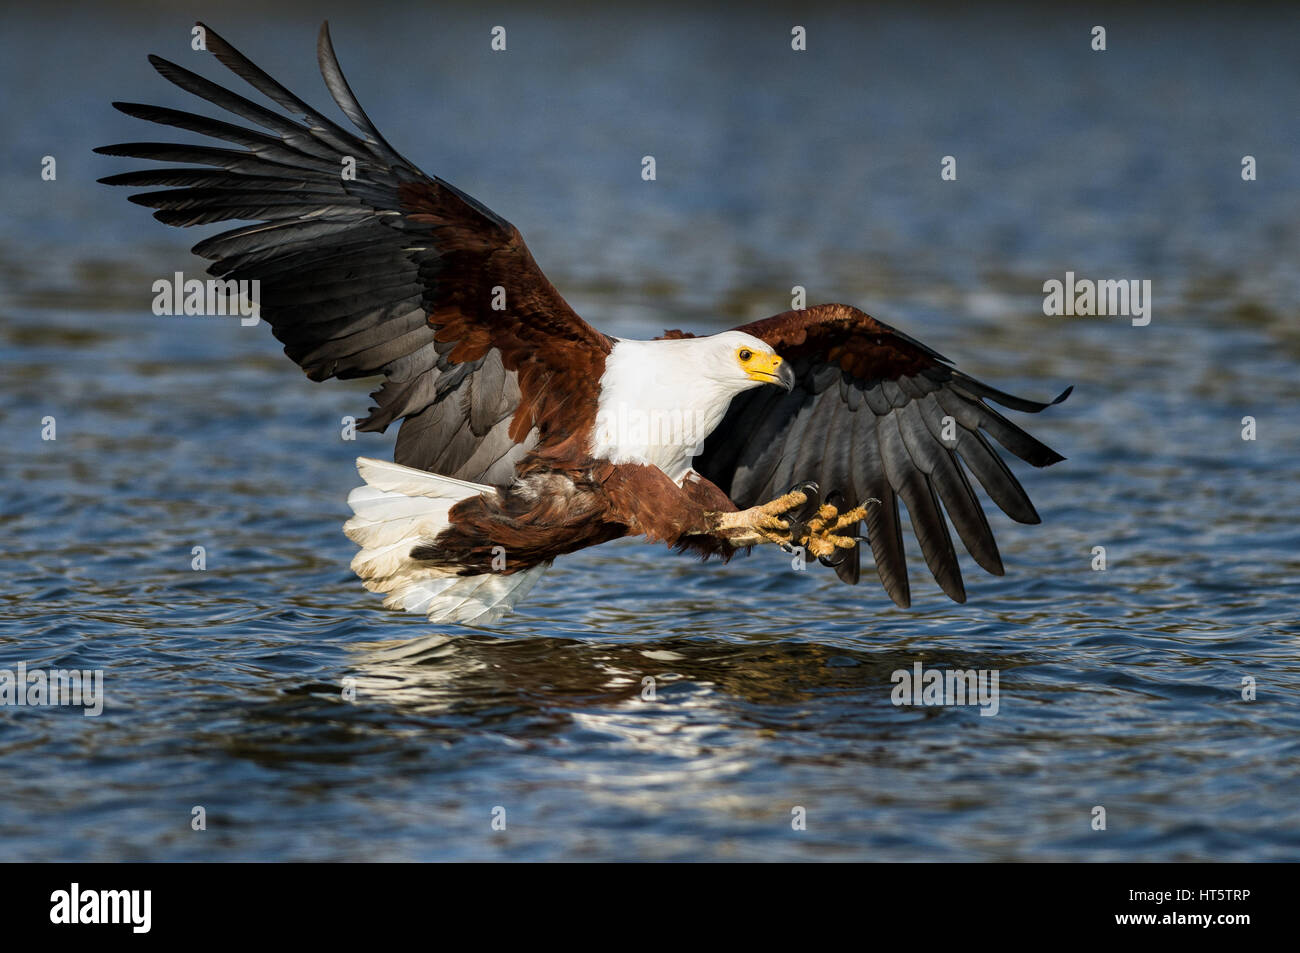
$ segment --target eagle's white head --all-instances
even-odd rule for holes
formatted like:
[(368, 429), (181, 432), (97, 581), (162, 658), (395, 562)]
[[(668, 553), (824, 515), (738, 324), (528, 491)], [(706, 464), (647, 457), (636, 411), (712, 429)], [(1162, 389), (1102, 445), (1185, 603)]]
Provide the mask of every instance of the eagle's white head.
[(793, 387), (794, 377), (791, 368), (770, 345), (758, 338), (740, 331), (728, 331), (703, 338), (685, 339), (679, 343), (696, 345), (683, 354), (683, 362), (697, 367), (699, 376), (712, 382), (731, 396), (762, 384), (776, 384), (788, 391)]
[(795, 381), (790, 365), (765, 341), (743, 332), (729, 331), (705, 337), (650, 341), (618, 340), (606, 358), (592, 442), (592, 455), (616, 463), (644, 463), (658, 466), (679, 483), (689, 470), (692, 457), (699, 453), (706, 437), (720, 424), (734, 396), (753, 387), (772, 384), (790, 391)]

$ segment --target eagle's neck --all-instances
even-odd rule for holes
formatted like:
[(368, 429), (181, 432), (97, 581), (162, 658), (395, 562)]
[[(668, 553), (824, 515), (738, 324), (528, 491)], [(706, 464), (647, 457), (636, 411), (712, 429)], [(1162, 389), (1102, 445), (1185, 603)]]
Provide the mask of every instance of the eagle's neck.
[(735, 390), (705, 375), (707, 338), (658, 341), (618, 340), (606, 358), (592, 440), (592, 456), (615, 463), (639, 463), (657, 466), (679, 485), (689, 472), (692, 458), (702, 450), (704, 440), (722, 421)]

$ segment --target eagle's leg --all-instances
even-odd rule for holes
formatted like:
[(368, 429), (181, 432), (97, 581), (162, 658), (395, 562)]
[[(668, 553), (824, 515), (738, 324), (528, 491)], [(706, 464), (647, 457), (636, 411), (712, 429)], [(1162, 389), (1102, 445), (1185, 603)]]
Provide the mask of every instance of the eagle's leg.
[(764, 504), (743, 510), (710, 514), (715, 523), (714, 530), (716, 534), (725, 538), (735, 547), (753, 546), (767, 541), (787, 546), (792, 543), (790, 522), (779, 517), (807, 502), (808, 498), (804, 491), (794, 490)]
[[(866, 517), (868, 504), (880, 502), (873, 498), (843, 513), (832, 503), (822, 503), (806, 523), (782, 517), (809, 502), (808, 490), (797, 488), (767, 503), (744, 510), (712, 514), (716, 522), (715, 531), (737, 547), (750, 546), (765, 542), (773, 542), (786, 547), (794, 545), (803, 546), (813, 557), (829, 557), (837, 549), (850, 549), (857, 545), (857, 537), (842, 535), (841, 531), (854, 526)], [(812, 493), (816, 493), (815, 486), (810, 485)]]

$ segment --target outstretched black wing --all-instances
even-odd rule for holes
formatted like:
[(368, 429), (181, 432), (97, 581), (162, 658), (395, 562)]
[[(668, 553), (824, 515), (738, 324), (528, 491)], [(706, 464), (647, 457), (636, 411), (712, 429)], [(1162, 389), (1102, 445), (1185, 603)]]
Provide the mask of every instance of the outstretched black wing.
[(142, 142), (103, 147), (97, 153), (193, 165), (130, 172), (102, 179), (106, 184), (167, 187), (130, 197), (169, 225), (186, 226), (234, 220), (254, 222), (206, 239), (193, 248), (218, 278), (260, 281), (260, 310), (289, 355), (314, 380), (385, 375), (386, 381), (373, 396), (378, 405), (359, 427), (382, 431), (394, 420), (403, 419), (394, 456), (399, 463), (478, 482), (509, 483), (517, 460), (530, 449), (565, 440), (573, 402), (594, 406), (608, 340), (578, 317), (540, 271), (516, 229), (477, 201), (436, 177), (427, 176), (391, 148), (357, 102), (338, 65), (325, 24), (318, 39), (318, 62), (330, 94), (362, 135), (352, 134), (311, 108), (205, 26), (206, 47), (223, 64), (294, 118), (266, 108), (158, 56), (149, 60), (168, 81), (259, 129), (172, 109), (132, 103), (113, 104), (128, 115), (228, 142), (239, 148)]
[[(823, 305), (779, 315), (735, 329), (768, 341), (794, 368), (798, 382), (790, 393), (763, 387), (738, 396), (694, 463), (695, 469), (723, 489), (739, 507), (750, 507), (779, 495), (801, 480), (816, 481), (824, 496), (839, 492), (848, 507), (873, 497), (882, 503), (868, 508), (867, 527), (877, 572), (887, 593), (901, 607), (911, 604), (897, 500), (902, 498), (931, 573), (952, 600), (964, 602), (965, 590), (943, 509), (976, 562), (993, 575), (1005, 571), (990, 527), (961, 464), (970, 470), (992, 499), (1007, 515), (1024, 524), (1041, 521), (1022, 487), (990, 442), (990, 436), (1023, 460), (1041, 468), (1064, 459), (1002, 416), (987, 401), (1025, 412), (1039, 412), (1049, 405), (1011, 396), (968, 377), (932, 349), (846, 305)], [(841, 579), (856, 584), (859, 576), (858, 550), (838, 554), (834, 564)], [(1058, 403), (1071, 393), (1069, 388), (1051, 403)]]

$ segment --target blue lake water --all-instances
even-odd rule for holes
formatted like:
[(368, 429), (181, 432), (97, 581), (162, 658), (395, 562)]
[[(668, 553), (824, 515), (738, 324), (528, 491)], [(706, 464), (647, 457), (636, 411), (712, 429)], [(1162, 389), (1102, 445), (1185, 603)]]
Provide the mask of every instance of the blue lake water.
[[(261, 325), (151, 314), (153, 280), (202, 268), (186, 249), (206, 233), (169, 230), (95, 179), (144, 164), (91, 155), (97, 144), (169, 137), (109, 109), (113, 98), (196, 108), (145, 63), (153, 51), (226, 82), (237, 79), (188, 49), (188, 17), (141, 4), (0, 17), (0, 605), (0, 667), (102, 669), (107, 701), (98, 718), (65, 708), (0, 708), (0, 857), (11, 860), (480, 860), (484, 859), (1233, 860), (1300, 859), (1300, 314), (1300, 16), (1291, 11), (1106, 13), (1107, 51), (1089, 49), (1095, 13), (809, 8), (807, 52), (790, 51), (790, 17), (778, 11), (709, 14), (674, 4), (635, 14), (365, 4), (328, 7), (338, 54), (361, 101), (397, 149), (517, 223), (544, 269), (580, 314), (609, 333), (648, 337), (674, 326), (713, 331), (790, 308), (790, 287), (860, 307), (942, 351), (967, 372), (1014, 393), (1046, 399), (1073, 383), (1072, 398), (1038, 417), (1012, 416), (1069, 459), (1047, 471), (1014, 465), (1044, 520), (1031, 528), (991, 514), (1008, 573), (994, 579), (963, 556), (969, 603), (953, 605), (929, 578), (909, 535), (914, 607), (897, 610), (872, 579), (844, 587), (827, 571), (796, 572), (775, 549), (720, 567), (628, 540), (562, 558), (516, 615), (489, 630), (443, 627), (383, 610), (347, 568), (354, 549), (340, 531), (357, 455), (388, 456), (394, 435), (340, 439), (341, 418), (367, 409), (367, 382), (310, 384)], [(317, 5), (273, 13), (248, 4), (208, 18), (234, 44), (311, 102), (329, 102), (313, 66)], [(1042, 283), (1066, 274), (1152, 281), (1152, 322), (1043, 315)], [(998, 670), (1000, 710), (892, 705), (892, 672), (927, 667)], [(494, 24), (507, 26), (507, 53), (488, 48)], [(57, 158), (57, 180), (41, 181), (42, 156)], [(641, 180), (642, 156), (656, 156), (657, 180)], [(939, 179), (946, 155), (957, 159), (957, 181)], [(1241, 180), (1244, 155), (1256, 157), (1257, 180)], [(192, 570), (192, 547), (205, 547), (207, 570)], [(207, 830), (191, 830), (193, 807), (205, 807)]]

